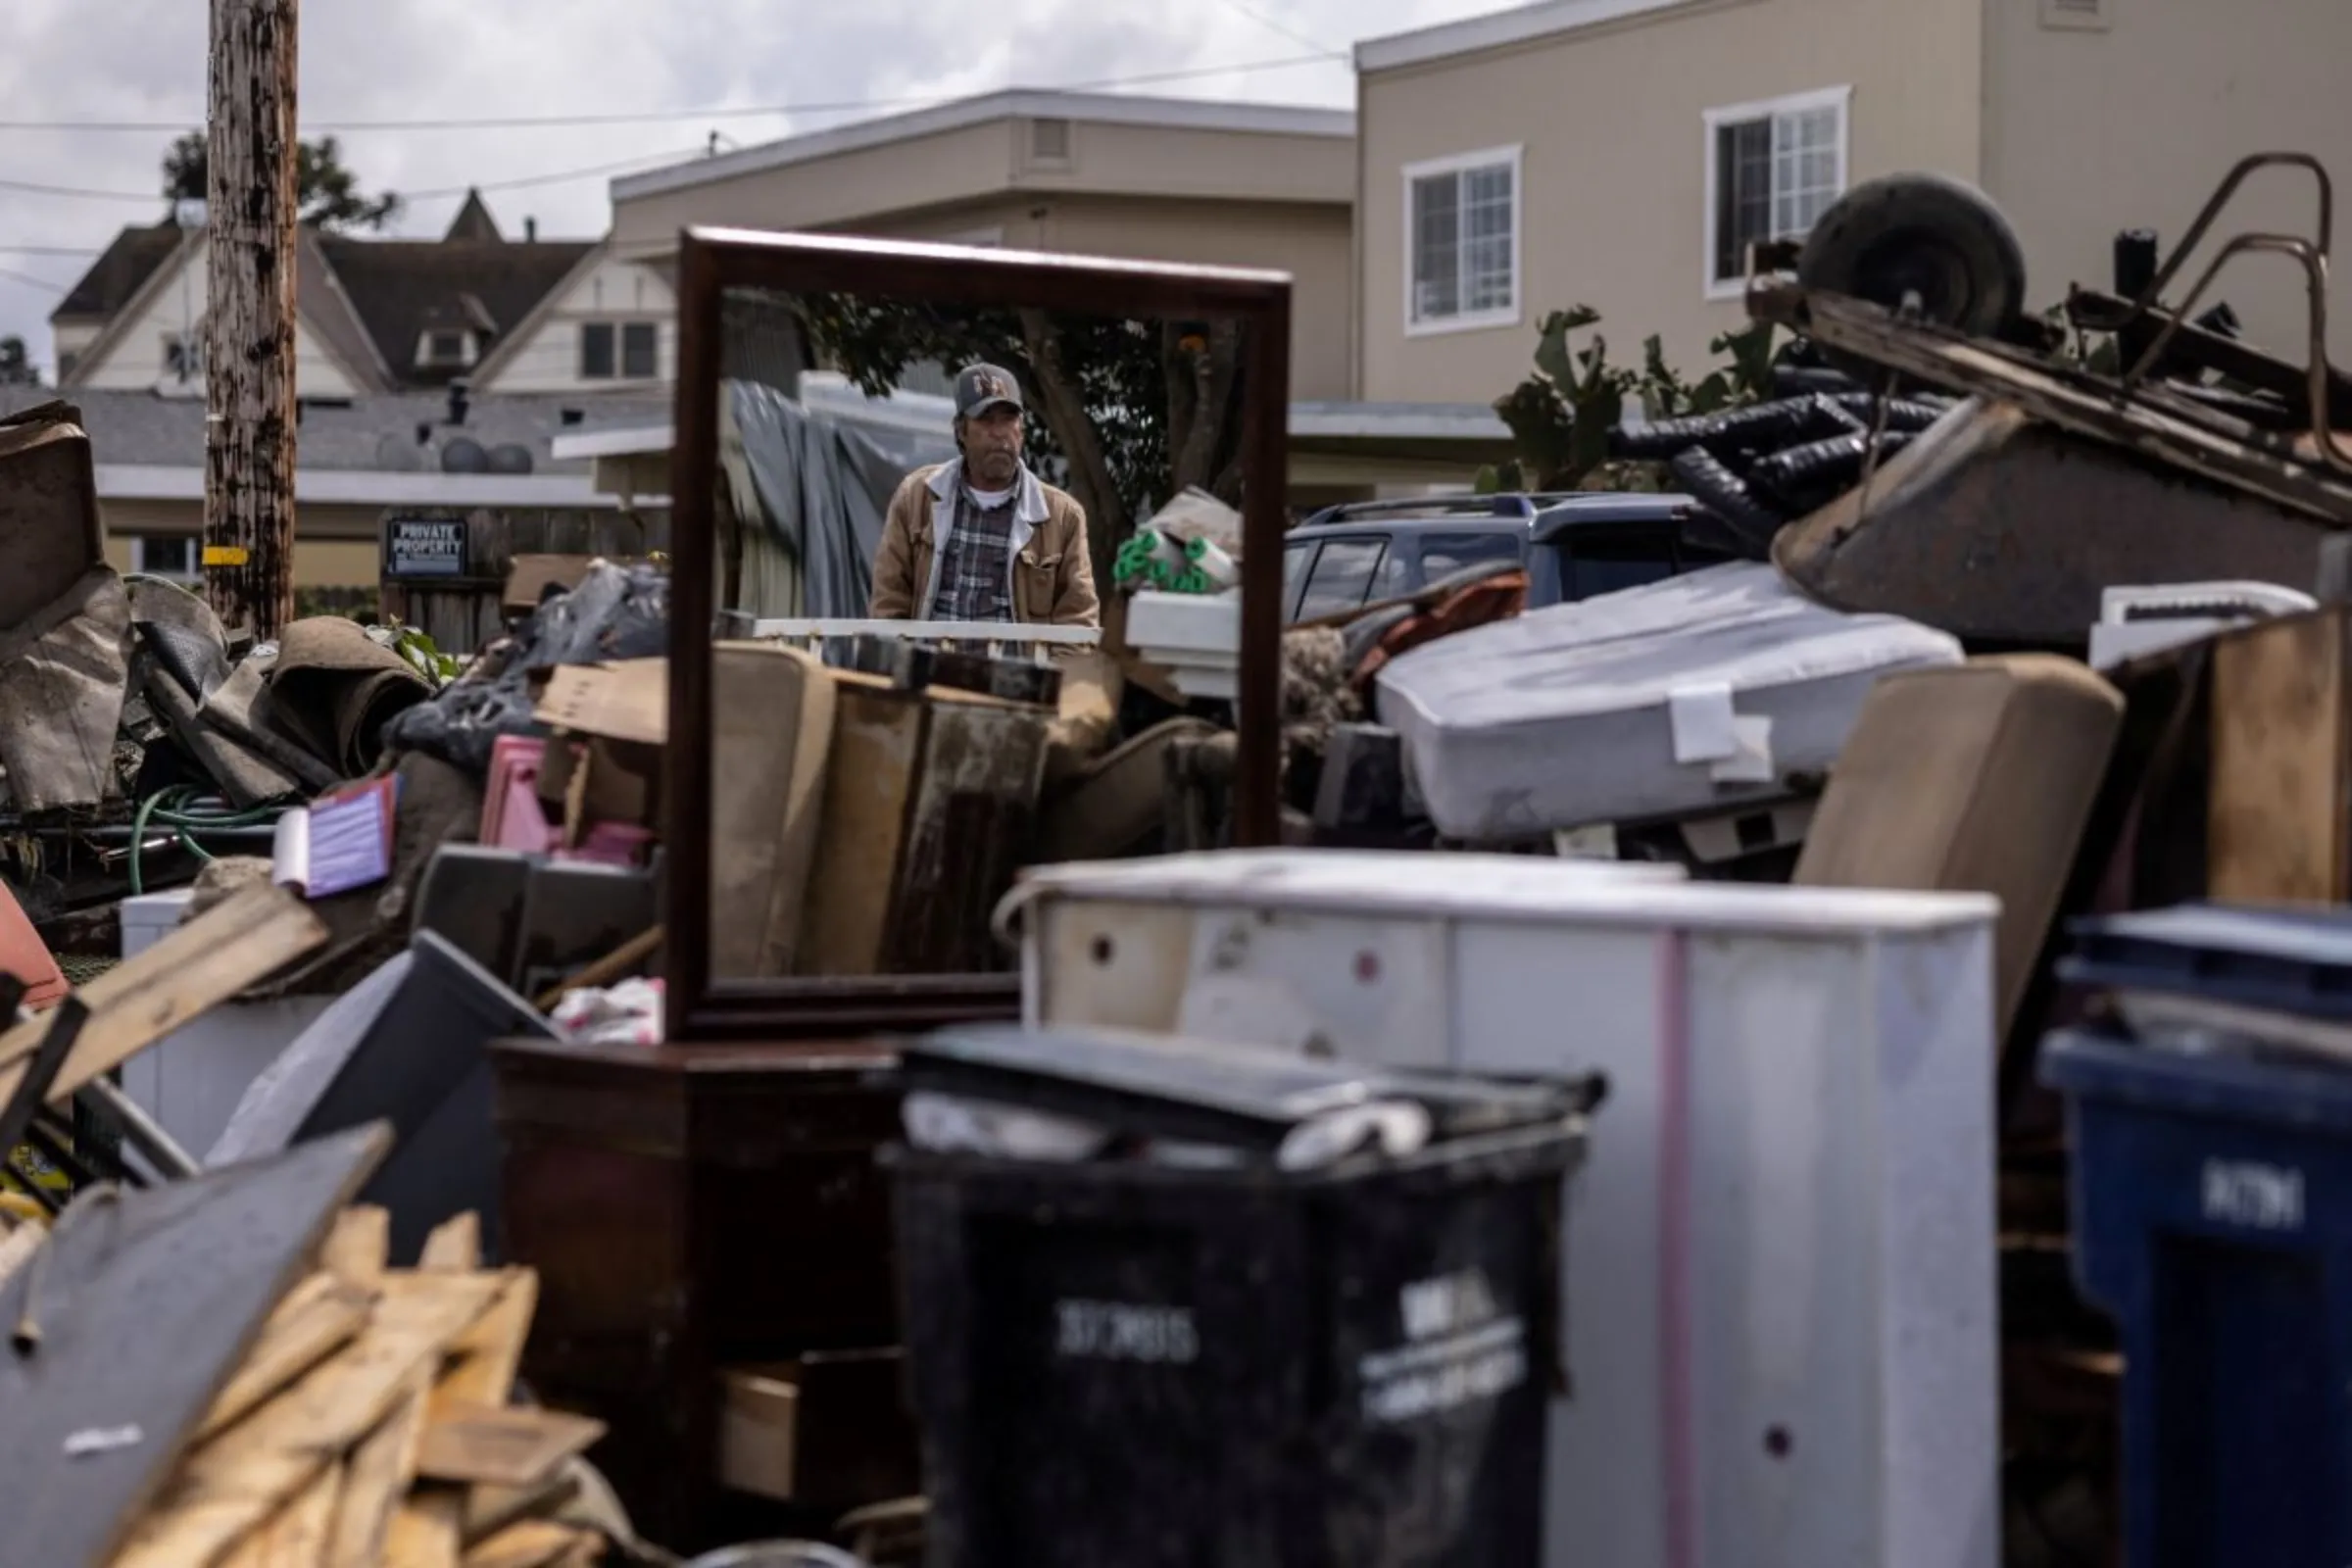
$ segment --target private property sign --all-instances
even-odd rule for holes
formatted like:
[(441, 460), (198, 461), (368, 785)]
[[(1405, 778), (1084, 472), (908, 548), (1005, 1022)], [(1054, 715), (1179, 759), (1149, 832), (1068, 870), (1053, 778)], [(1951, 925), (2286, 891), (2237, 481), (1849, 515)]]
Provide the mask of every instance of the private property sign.
[(384, 519), (384, 576), (398, 580), (461, 578), (466, 574), (468, 522), (463, 517), (411, 516), (393, 515)]

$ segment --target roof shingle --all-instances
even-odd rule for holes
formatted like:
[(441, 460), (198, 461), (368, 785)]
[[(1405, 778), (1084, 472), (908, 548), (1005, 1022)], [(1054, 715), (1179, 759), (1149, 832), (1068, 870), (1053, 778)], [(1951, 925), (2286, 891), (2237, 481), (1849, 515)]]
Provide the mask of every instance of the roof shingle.
[(175, 223), (164, 222), (152, 225), (124, 227), (50, 315), (53, 321), (110, 317), (122, 308), (176, 250), (183, 232)]

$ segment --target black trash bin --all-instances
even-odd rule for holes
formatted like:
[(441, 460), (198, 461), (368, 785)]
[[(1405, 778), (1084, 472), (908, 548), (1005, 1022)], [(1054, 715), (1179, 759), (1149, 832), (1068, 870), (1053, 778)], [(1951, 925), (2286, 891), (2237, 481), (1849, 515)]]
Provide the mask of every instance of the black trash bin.
[[(1561, 1178), (1581, 1157), (1589, 1087), (1497, 1085), (1364, 1071), (1265, 1054), (1261, 1065), (1137, 1058), (1135, 1045), (961, 1030), (907, 1051), (908, 1089), (1049, 1109), (1107, 1130), (1108, 1147), (1086, 1160), (1028, 1160), (903, 1147), (892, 1150), (908, 1345), (930, 1508), (931, 1568), (1531, 1568), (1541, 1560), (1547, 1406), (1556, 1369)], [(1430, 1108), (1431, 1140), (1412, 1153), (1357, 1152), (1310, 1170), (1284, 1170), (1275, 1151), (1288, 1127), (1350, 1099), (1416, 1102)], [(991, 1091), (984, 1059), (997, 1047), (1021, 1062)], [(1037, 1066), (1059, 1048), (1074, 1061), (1070, 1079)]]

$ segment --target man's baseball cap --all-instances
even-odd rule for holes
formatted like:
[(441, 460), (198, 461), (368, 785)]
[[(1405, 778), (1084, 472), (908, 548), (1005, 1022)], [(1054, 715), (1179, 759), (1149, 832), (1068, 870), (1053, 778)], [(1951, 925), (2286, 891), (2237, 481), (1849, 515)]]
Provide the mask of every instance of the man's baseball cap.
[(1007, 407), (1018, 414), (1024, 409), (1017, 381), (1008, 371), (989, 364), (974, 364), (963, 368), (956, 377), (955, 394), (956, 414), (961, 418), (973, 417), (996, 406)]

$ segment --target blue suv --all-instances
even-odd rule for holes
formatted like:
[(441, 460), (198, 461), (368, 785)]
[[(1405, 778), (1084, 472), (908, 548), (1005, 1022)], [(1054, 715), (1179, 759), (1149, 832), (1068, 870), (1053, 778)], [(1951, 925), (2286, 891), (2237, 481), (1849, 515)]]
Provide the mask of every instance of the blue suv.
[(1689, 497), (1642, 493), (1578, 492), (1565, 494), (1441, 497), (1345, 504), (1316, 513), (1287, 534), (1285, 542), (1285, 620), (1291, 624), (1414, 594), (1443, 577), (1487, 563), (1515, 562), (1529, 572), (1528, 609), (1601, 595), (1741, 558), (1730, 540), (1708, 542), (1714, 519)]

